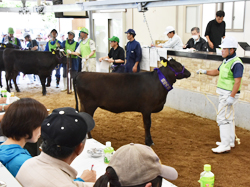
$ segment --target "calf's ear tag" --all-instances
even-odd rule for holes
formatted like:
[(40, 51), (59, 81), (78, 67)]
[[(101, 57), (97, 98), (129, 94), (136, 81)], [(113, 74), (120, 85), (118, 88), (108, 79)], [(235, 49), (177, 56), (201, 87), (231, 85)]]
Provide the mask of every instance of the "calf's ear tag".
[(52, 54), (55, 54), (55, 51), (53, 51)]
[(4, 48), (6, 48), (6, 45), (4, 45)]
[(162, 59), (161, 63), (165, 68), (167, 66), (167, 62), (163, 62), (163, 61)]

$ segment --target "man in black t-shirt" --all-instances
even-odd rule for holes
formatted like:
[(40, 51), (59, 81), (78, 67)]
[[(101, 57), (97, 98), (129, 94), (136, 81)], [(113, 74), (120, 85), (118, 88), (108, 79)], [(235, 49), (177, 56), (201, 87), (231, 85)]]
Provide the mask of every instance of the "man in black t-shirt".
[(225, 31), (226, 25), (224, 21), (223, 20), (225, 16), (225, 12), (223, 11), (217, 11), (216, 13), (216, 17), (215, 19), (210, 21), (207, 26), (206, 28), (205, 37), (207, 38), (208, 44), (208, 48), (210, 52), (216, 52), (216, 48), (219, 48), (219, 45), (221, 45), (221, 41), (222, 37), (224, 40), (225, 36)]
[(124, 49), (123, 48), (119, 46), (119, 38), (115, 36), (111, 37), (113, 38), (109, 38), (110, 42), (112, 48), (111, 48), (109, 53), (108, 56), (103, 57), (99, 58), (100, 63), (103, 60), (108, 59), (107, 61), (114, 64), (110, 67), (112, 67), (112, 72), (123, 73), (125, 69), (124, 65), (125, 59)]

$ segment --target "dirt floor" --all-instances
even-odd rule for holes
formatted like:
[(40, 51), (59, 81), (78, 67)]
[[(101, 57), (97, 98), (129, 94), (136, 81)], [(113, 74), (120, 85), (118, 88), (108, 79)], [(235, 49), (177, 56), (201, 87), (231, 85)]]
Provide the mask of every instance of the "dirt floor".
[[(155, 144), (153, 148), (160, 158), (162, 163), (174, 167), (178, 171), (179, 175), (178, 179), (172, 183), (180, 187), (192, 187), (199, 186), (198, 180), (204, 164), (212, 164), (212, 171), (215, 175), (215, 187), (246, 187), (250, 186), (250, 146), (249, 142), (250, 132), (241, 128), (236, 128), (236, 133), (241, 140), (241, 144), (232, 149), (230, 153), (224, 154), (213, 154), (211, 148), (216, 147), (215, 142), (219, 140), (219, 130), (215, 121), (206, 119), (165, 107), (164, 110), (156, 114), (152, 114), (152, 126), (151, 130), (152, 138)], [(116, 149), (123, 145), (131, 142), (144, 144), (144, 131), (141, 113), (128, 113), (114, 114), (97, 108), (94, 118), (96, 122), (96, 126), (92, 132), (92, 137), (103, 144), (107, 141), (112, 141), (112, 146)], [(21, 92), (15, 95), (21, 98), (28, 97), (36, 99), (44, 104), (47, 108), (52, 110), (56, 108), (69, 106), (75, 108), (75, 100), (73, 94), (69, 95), (64, 92), (60, 92), (60, 89), (56, 89), (53, 81), (52, 87), (47, 89), (47, 96), (42, 96), (41, 87), (35, 87), (24, 85), (20, 86)]]

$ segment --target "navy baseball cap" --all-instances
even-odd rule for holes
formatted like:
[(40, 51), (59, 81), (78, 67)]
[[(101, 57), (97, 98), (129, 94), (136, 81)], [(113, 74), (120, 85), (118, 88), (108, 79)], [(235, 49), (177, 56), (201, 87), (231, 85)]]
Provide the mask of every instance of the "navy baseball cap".
[(128, 29), (128, 31), (124, 33), (126, 34), (127, 34), (127, 33), (136, 35), (135, 31), (132, 29)]
[(41, 126), (41, 135), (43, 139), (49, 140), (53, 142), (56, 146), (73, 147), (79, 145), (85, 138), (87, 133), (91, 131), (94, 128), (95, 124), (94, 120), (93, 120), (92, 116), (87, 113), (83, 112), (79, 112), (79, 114), (74, 108), (68, 107), (63, 107), (65, 108), (60, 108), (53, 110), (53, 111), (43, 122)]

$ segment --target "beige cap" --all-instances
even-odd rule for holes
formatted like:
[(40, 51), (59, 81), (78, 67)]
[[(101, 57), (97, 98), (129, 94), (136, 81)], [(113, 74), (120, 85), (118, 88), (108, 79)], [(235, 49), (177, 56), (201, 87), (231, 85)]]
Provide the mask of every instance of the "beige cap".
[(117, 175), (122, 186), (131, 186), (143, 184), (148, 182), (154, 179), (158, 176), (160, 176), (166, 179), (173, 180), (177, 179), (178, 175), (177, 171), (173, 168), (165, 165), (161, 165), (159, 158), (153, 150), (153, 149), (145, 145), (139, 144), (130, 143), (130, 144), (123, 146), (116, 151), (111, 160), (109, 164), (115, 171)]

